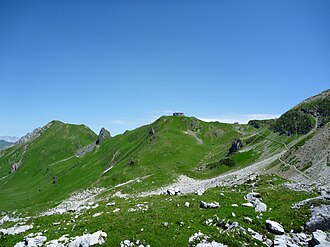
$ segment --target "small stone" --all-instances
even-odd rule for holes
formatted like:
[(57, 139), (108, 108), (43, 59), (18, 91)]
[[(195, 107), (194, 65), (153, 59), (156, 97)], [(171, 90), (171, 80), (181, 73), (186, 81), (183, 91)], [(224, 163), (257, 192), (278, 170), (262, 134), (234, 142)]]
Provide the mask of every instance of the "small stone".
[(250, 224), (254, 221), (252, 219), (248, 217), (244, 217), (243, 220), (248, 223)]
[(255, 206), (251, 203), (249, 202), (247, 203), (242, 203), (242, 206), (247, 207), (253, 207)]

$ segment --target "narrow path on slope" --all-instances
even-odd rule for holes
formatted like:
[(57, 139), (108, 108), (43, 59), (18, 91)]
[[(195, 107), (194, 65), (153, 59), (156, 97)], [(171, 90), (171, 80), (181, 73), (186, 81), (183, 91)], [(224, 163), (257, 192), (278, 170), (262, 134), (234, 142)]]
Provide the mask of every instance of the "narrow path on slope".
[(280, 158), (278, 160), (283, 164), (291, 168), (292, 168), (297, 172), (309, 180), (313, 182), (315, 180), (313, 179), (309, 176), (295, 167), (295, 166), (288, 163), (284, 161)]
[(77, 156), (70, 156), (70, 157), (57, 161), (48, 165), (48, 167), (50, 167), (60, 163), (64, 162), (73, 158)]

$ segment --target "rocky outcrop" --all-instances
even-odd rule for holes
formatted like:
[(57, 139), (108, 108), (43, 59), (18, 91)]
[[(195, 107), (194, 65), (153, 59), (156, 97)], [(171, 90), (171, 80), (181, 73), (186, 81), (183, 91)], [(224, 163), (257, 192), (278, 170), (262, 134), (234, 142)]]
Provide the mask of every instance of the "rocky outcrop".
[(328, 247), (330, 247), (330, 236), (327, 235), (330, 235), (330, 234), (326, 234), (326, 233), (320, 230), (318, 230), (314, 232), (313, 231), (312, 236), (313, 236), (311, 241), (310, 242), (310, 246)]
[(18, 167), (18, 165), (19, 164), (15, 163), (11, 165), (10, 169), (10, 173), (12, 173), (16, 171)]
[(87, 154), (88, 153), (92, 152), (97, 145), (98, 145), (104, 140), (111, 137), (110, 132), (104, 128), (101, 128), (101, 129), (98, 136), (97, 140), (95, 142), (91, 143), (84, 147), (80, 149), (76, 152), (76, 157), (81, 157)]
[(149, 134), (149, 138), (151, 142), (152, 141), (156, 138), (156, 132), (154, 128), (152, 127), (151, 127), (148, 134)]
[(111, 135), (109, 131), (104, 128), (101, 128), (100, 132), (99, 133), (98, 138), (96, 142), (96, 145), (99, 145), (103, 140), (108, 138), (112, 136)]
[(320, 205), (320, 206), (312, 208), (311, 211), (312, 215), (310, 219), (306, 224), (306, 230), (310, 231), (311, 232), (318, 230), (329, 230), (330, 228), (330, 205)]
[(188, 242), (188, 247), (227, 247), (227, 245), (224, 245), (220, 243), (213, 241), (209, 241), (209, 239), (210, 237), (206, 235), (199, 231), (198, 233), (194, 233), (194, 235), (190, 236)]
[(51, 122), (46, 125), (40, 128), (37, 128), (31, 132), (26, 134), (26, 135), (20, 138), (16, 143), (17, 144), (24, 144), (33, 140), (40, 136), (41, 134), (51, 126), (53, 122)]
[[(14, 247), (27, 247), (25, 246), (32, 247), (39, 247), (44, 246), (43, 244), (46, 240), (47, 242), (47, 237), (43, 236), (40, 234), (41, 235), (34, 236), (30, 235), (24, 238), (24, 241), (22, 242), (17, 243)], [(61, 247), (57, 245), (56, 247)]]
[(265, 203), (261, 202), (261, 196), (260, 194), (255, 192), (250, 192), (252, 193), (249, 193), (243, 198), (248, 201), (247, 203), (243, 203), (242, 206), (249, 207), (253, 207), (255, 210), (255, 212), (263, 212), (267, 211), (267, 205)]
[(76, 212), (77, 214), (81, 211), (91, 209), (89, 208), (94, 208), (98, 207), (98, 204), (95, 204), (93, 200), (95, 196), (99, 194), (103, 191), (104, 191), (104, 188), (90, 188), (92, 189), (87, 189), (83, 191), (73, 193), (70, 197), (54, 208), (48, 210), (42, 213), (41, 212), (41, 216), (49, 216), (55, 214), (62, 214), (68, 212)]
[(19, 234), (33, 228), (33, 225), (19, 225), (21, 226), (16, 226), (5, 229), (0, 229), (0, 233), (1, 232), (6, 235), (14, 235)]
[(229, 156), (241, 149), (244, 145), (242, 141), (239, 139), (235, 139), (232, 143), (232, 144), (227, 155), (228, 156)]
[(22, 242), (17, 243), (14, 247), (27, 247), (25, 246), (34, 247), (44, 246), (47, 247), (85, 247), (97, 245), (101, 245), (105, 243), (107, 238), (107, 233), (106, 233), (102, 231), (98, 231), (91, 234), (88, 233), (81, 236), (78, 236), (69, 238), (67, 234), (62, 236), (58, 239), (56, 239), (43, 243), (48, 240), (47, 239), (46, 237), (41, 235), (41, 233), (34, 234), (34, 233), (30, 234), (24, 238), (24, 241)]
[(102, 231), (98, 231), (91, 234), (83, 234), (85, 235), (75, 237), (73, 241), (70, 242), (68, 246), (71, 247), (90, 246), (102, 244), (104, 244), (106, 240), (107, 236), (108, 235), (104, 232)]
[(75, 157), (82, 157), (88, 153), (89, 153), (94, 150), (94, 149), (97, 145), (96, 142), (92, 142), (94, 143), (89, 144), (86, 146), (78, 150), (75, 155), (77, 156)]

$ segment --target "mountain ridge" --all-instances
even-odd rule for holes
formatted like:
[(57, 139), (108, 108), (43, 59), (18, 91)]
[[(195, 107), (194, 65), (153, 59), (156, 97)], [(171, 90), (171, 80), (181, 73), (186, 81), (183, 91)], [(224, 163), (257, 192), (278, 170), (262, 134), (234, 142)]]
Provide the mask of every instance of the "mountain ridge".
[[(156, 239), (159, 234), (170, 240), (173, 235), (173, 245), (181, 244), (198, 229), (229, 246), (240, 246), (251, 243), (268, 246), (274, 236), (263, 227), (265, 223), (263, 216), (279, 221), (283, 224), (286, 238), (294, 238), (287, 233), (301, 230), (312, 214), (305, 208), (292, 210), (292, 204), (315, 197), (322, 202), (324, 196), (318, 197), (317, 190), (322, 195), (330, 194), (326, 187), (329, 183), (330, 124), (327, 120), (328, 112), (324, 110), (329, 97), (327, 92), (321, 96), (311, 97), (275, 120), (253, 120), (246, 124), (230, 124), (215, 122), (205, 122), (194, 117), (184, 116), (163, 116), (151, 123), (112, 137), (107, 130), (102, 129), (98, 136), (85, 125), (75, 125), (54, 121), (28, 134), (13, 146), (0, 152), (0, 209), (9, 212), (14, 209), (25, 215), (36, 215), (26, 221), (52, 229), (47, 236), (51, 239), (58, 238), (68, 232), (64, 224), (72, 227), (71, 233), (82, 234), (84, 229), (95, 232), (101, 229), (114, 234), (107, 242), (111, 246), (117, 246), (124, 237), (138, 236), (151, 242), (155, 246), (166, 245), (166, 240)], [(262, 233), (264, 237), (257, 240), (241, 233), (227, 231), (230, 225), (237, 221), (245, 230), (249, 227)], [(21, 233), (14, 237), (0, 236), (0, 241), (7, 243), (18, 243), (18, 238), (26, 233)], [(310, 128), (305, 128), (305, 122), (293, 117), (296, 113), (304, 119), (310, 116), (315, 120)], [(256, 193), (261, 193), (263, 199), (244, 201), (247, 192)], [(226, 218), (228, 226), (213, 216), (216, 212)], [(155, 221), (144, 224), (146, 214)], [(212, 230), (213, 224), (225, 232)], [(263, 208), (262, 214), (256, 215), (255, 210)], [(201, 205), (208, 209), (200, 209), (198, 203), (202, 199)], [(321, 224), (321, 230), (328, 229), (325, 224)], [(214, 200), (221, 202), (221, 207), (216, 209), (218, 204)], [(131, 224), (122, 225), (123, 219)], [(33, 229), (29, 226), (27, 231), (31, 233)], [(252, 219), (247, 224), (245, 217)], [(55, 229), (60, 221), (61, 228)], [(16, 227), (14, 222), (7, 225)], [(294, 181), (289, 184), (286, 179)], [(281, 129), (273, 128), (279, 125)], [(250, 206), (238, 206), (245, 204)]]

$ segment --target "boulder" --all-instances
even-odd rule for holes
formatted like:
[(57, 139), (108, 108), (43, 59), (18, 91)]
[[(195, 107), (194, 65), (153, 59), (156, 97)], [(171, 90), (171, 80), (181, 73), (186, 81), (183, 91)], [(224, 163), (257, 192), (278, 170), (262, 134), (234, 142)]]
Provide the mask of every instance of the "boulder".
[(317, 230), (317, 229), (322, 230), (329, 230), (330, 228), (330, 205), (321, 205), (317, 207), (316, 207), (311, 210), (312, 211), (312, 215), (308, 222), (306, 224), (306, 230), (313, 232)]
[(169, 223), (168, 222), (164, 222), (161, 224), (165, 227), (169, 227)]
[(243, 203), (242, 206), (249, 207), (253, 207), (255, 208), (255, 212), (263, 212), (267, 211), (267, 205), (265, 203), (261, 202), (261, 196), (260, 194), (255, 192), (251, 192), (244, 196), (244, 199), (248, 201), (248, 203)]
[(75, 237), (73, 241), (69, 243), (68, 247), (82, 247), (100, 244), (104, 244), (106, 240), (107, 236), (106, 232), (98, 231), (91, 234), (83, 234), (85, 235)]
[(189, 202), (185, 202), (184, 204), (185, 205), (183, 206), (188, 208), (190, 205), (190, 203)]
[(277, 235), (276, 237), (275, 235), (273, 246), (276, 247), (287, 247), (287, 236), (283, 235)]
[(263, 242), (263, 235), (262, 235), (259, 233), (250, 228), (248, 228), (248, 231), (254, 239), (256, 239), (262, 242)]
[(194, 193), (199, 196), (200, 196), (204, 194), (205, 190), (201, 188), (199, 189)]
[(1, 232), (6, 235), (14, 235), (22, 233), (28, 230), (33, 228), (33, 225), (23, 225), (19, 226), (16, 226), (5, 229), (0, 229), (0, 233)]
[(238, 227), (239, 225), (239, 223), (237, 222), (233, 222), (228, 228), (227, 230), (230, 231), (233, 229)]
[(285, 233), (283, 226), (279, 223), (271, 220), (266, 220), (266, 225), (267, 229), (269, 232), (274, 233), (278, 235), (281, 235)]
[(200, 208), (205, 208), (203, 209), (210, 208), (218, 208), (220, 207), (219, 202), (213, 202), (209, 203), (202, 201), (200, 201)]
[(321, 230), (316, 230), (316, 231), (312, 233), (312, 238), (310, 242), (309, 241), (310, 246), (328, 247), (330, 247), (330, 239), (328, 235), (327, 237), (327, 234)]
[(261, 197), (260, 193), (254, 192), (250, 192), (252, 193), (249, 193), (246, 195), (244, 197), (245, 200), (250, 201), (255, 198), (261, 198)]
[(259, 200), (260, 199), (256, 199), (253, 203), (255, 208), (255, 212), (263, 212), (267, 211), (267, 205)]

